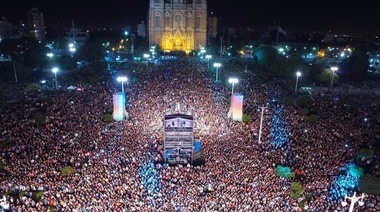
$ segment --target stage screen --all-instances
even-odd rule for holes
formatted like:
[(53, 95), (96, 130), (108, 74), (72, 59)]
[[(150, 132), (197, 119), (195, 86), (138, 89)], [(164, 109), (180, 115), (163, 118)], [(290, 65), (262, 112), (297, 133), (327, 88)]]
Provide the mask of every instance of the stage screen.
[(243, 95), (239, 94), (235, 94), (232, 96), (231, 105), (231, 111), (232, 119), (236, 121), (242, 121), (243, 111)]
[(113, 94), (113, 119), (117, 121), (119, 121), (123, 120), (124, 116), (125, 106), (125, 97), (124, 93), (120, 92), (118, 92)]

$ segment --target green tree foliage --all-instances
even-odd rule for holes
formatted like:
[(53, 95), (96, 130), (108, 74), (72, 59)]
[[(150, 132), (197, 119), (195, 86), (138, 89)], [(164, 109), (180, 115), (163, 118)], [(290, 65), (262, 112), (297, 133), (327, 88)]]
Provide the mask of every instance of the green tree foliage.
[(300, 110), (300, 115), (305, 116), (309, 114), (309, 109), (307, 108), (303, 108), (301, 109)]
[(322, 71), (322, 73), (318, 75), (317, 76), (317, 80), (322, 84), (326, 86), (332, 85), (331, 84), (332, 73), (333, 74), (334, 74), (333, 83), (337, 83), (339, 79), (339, 77), (336, 73), (333, 73), (333, 72), (326, 69), (327, 70)]
[(302, 77), (308, 78), (307, 77), (309, 76), (310, 68), (308, 64), (302, 59), (300, 55), (296, 55), (296, 54), (288, 57), (285, 61), (285, 65), (283, 70), (282, 71), (282, 75), (286, 77), (287, 78), (294, 78), (294, 72), (297, 71), (297, 70), (302, 72)]
[(33, 92), (42, 90), (41, 86), (39, 84), (35, 83), (30, 83), (32, 84), (28, 84), (25, 89), (26, 92)]
[(310, 106), (311, 101), (309, 97), (305, 96), (298, 96), (296, 100), (296, 104), (301, 108), (304, 108)]
[(266, 66), (270, 64), (272, 62), (277, 60), (278, 54), (276, 50), (276, 49), (271, 46), (261, 46), (253, 51), (253, 56), (256, 57), (259, 64), (262, 65)]
[(309, 75), (309, 79), (313, 81), (320, 81), (317, 79), (320, 74), (324, 71), (323, 64), (321, 63), (316, 63), (312, 65), (311, 64)]
[(253, 120), (252, 119), (251, 115), (247, 114), (243, 114), (242, 118), (242, 122), (245, 123), (249, 123)]
[(37, 203), (38, 202), (40, 201), (44, 193), (43, 191), (39, 191), (35, 194), (34, 199)]
[(104, 116), (104, 120), (107, 122), (113, 122), (114, 120), (112, 114), (105, 114)]
[(295, 173), (291, 171), (290, 167), (280, 166), (282, 165), (277, 165), (277, 166), (274, 172), (276, 176), (285, 178), (289, 179), (287, 178), (293, 178), (295, 177)]
[(360, 159), (364, 157), (366, 158), (370, 158), (374, 156), (374, 151), (373, 149), (363, 148), (359, 150), (356, 154), (356, 159), (360, 160)]
[(4, 106), (6, 103), (6, 95), (4, 87), (2, 86), (3, 84), (0, 80), (0, 107)]
[(294, 200), (298, 200), (301, 196), (304, 193), (305, 189), (302, 185), (302, 184), (295, 182), (297, 183), (291, 183), (290, 197), (294, 199)]
[(53, 48), (56, 50), (67, 50), (69, 44), (68, 40), (62, 37), (58, 38), (53, 41)]
[(283, 98), (282, 103), (287, 106), (292, 106), (294, 103), (293, 99), (289, 96), (287, 96)]
[(362, 44), (357, 46), (350, 57), (346, 59), (342, 62), (342, 71), (344, 75), (345, 76), (351, 80), (353, 80), (358, 81), (363, 79), (366, 77), (369, 66), (368, 56), (367, 52), (371, 51), (374, 47), (369, 44)]
[(42, 53), (40, 53), (32, 49), (30, 49), (25, 53), (23, 62), (24, 66), (26, 66), (32, 68), (39, 68), (44, 66), (46, 61), (44, 59), (42, 56)]
[(39, 111), (38, 111), (33, 114), (33, 118), (36, 122), (36, 123), (41, 125), (46, 123), (46, 115)]
[(76, 172), (74, 168), (70, 166), (65, 166), (67, 167), (62, 168), (61, 173), (62, 176), (64, 177), (75, 173)]
[(366, 175), (362, 177), (359, 183), (359, 190), (364, 193), (369, 194), (376, 195), (380, 195), (380, 178), (378, 178), (372, 175), (368, 174), (366, 174)]
[(82, 46), (78, 48), (75, 54), (75, 59), (78, 61), (86, 61), (91, 64), (97, 63), (104, 60), (103, 53), (103, 49), (102, 42), (98, 39), (90, 39)]
[(309, 116), (308, 119), (311, 123), (315, 123), (318, 122), (319, 118), (319, 116), (314, 114), (313, 114)]
[(76, 69), (76, 62), (73, 57), (66, 55), (64, 55), (62, 56), (58, 58), (57, 58), (56, 62), (58, 67), (60, 67), (60, 69), (65, 70), (71, 70)]
[(4, 165), (2, 160), (0, 160), (0, 172), (3, 172), (4, 170)]

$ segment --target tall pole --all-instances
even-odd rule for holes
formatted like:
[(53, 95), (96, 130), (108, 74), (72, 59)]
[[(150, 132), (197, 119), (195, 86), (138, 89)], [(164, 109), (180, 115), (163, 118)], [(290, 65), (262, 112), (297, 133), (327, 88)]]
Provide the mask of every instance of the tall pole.
[(261, 106), (263, 107), (260, 107), (261, 109), (260, 125), (259, 129), (259, 133), (258, 144), (261, 144), (261, 139), (262, 129), (263, 117), (264, 113), (264, 109), (268, 107)]
[(15, 65), (15, 61), (12, 61), (13, 65), (14, 74), (15, 78), (15, 82), (17, 83), (18, 81), (16, 69)]
[(131, 48), (131, 52), (134, 58), (134, 34), (131, 35), (132, 43)]
[(346, 206), (347, 204), (347, 199), (351, 200), (350, 201), (350, 203), (349, 212), (353, 212), (355, 203), (359, 201), (359, 205), (361, 206), (364, 205), (363, 198), (364, 200), (364, 193), (360, 196), (356, 196), (356, 192), (355, 191), (352, 197), (348, 197), (347, 194), (342, 202), (342, 206)]
[(220, 59), (222, 56), (223, 45), (222, 47), (223, 40), (223, 36), (221, 36), (220, 39)]
[(54, 72), (55, 76), (55, 84), (57, 90), (58, 88), (57, 76), (57, 72), (56, 71)]
[(299, 72), (296, 72), (296, 82), (295, 89), (295, 93), (297, 93), (298, 81), (299, 77), (301, 76), (301, 72), (297, 71)]
[(218, 82), (218, 72), (219, 66), (216, 67), (216, 72), (215, 81)]
[(231, 95), (233, 95), (234, 91), (234, 85), (235, 83), (233, 81), (232, 86), (232, 90)]
[(124, 93), (124, 81), (122, 79), (121, 83), (122, 87), (122, 93)]

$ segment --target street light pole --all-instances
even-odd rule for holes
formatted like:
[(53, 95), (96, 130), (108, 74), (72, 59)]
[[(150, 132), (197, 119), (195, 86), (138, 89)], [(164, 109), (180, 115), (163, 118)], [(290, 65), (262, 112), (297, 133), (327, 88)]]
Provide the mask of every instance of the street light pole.
[(268, 107), (261, 106), (263, 107), (260, 107), (261, 109), (260, 123), (259, 132), (258, 144), (261, 144), (261, 139), (262, 129), (263, 117), (264, 113), (264, 109)]
[(219, 63), (214, 63), (214, 67), (216, 68), (216, 72), (215, 81), (218, 82), (218, 75), (219, 67), (221, 67), (221, 64)]
[(296, 75), (296, 80), (295, 89), (295, 93), (297, 93), (298, 81), (299, 77), (301, 76), (301, 72), (297, 72)]
[(334, 84), (333, 80), (334, 82), (334, 77), (335, 73), (338, 69), (338, 67), (334, 67), (336, 66), (330, 68), (332, 77), (331, 78), (331, 85), (329, 86), (333, 87), (333, 82)]
[(122, 86), (122, 93), (124, 93), (124, 81), (125, 83), (127, 81), (127, 77), (123, 76), (119, 76), (117, 79), (118, 82), (121, 82)]
[(15, 77), (15, 81), (17, 84), (18, 80), (17, 74), (16, 70), (15, 61), (12, 61), (13, 65), (14, 75)]
[(208, 70), (210, 67), (210, 60), (212, 57), (212, 55), (207, 55), (205, 56), (208, 62)]
[(55, 66), (52, 70), (52, 71), (55, 75), (55, 86), (57, 90), (58, 88), (57, 73), (57, 72), (60, 70), (56, 67)]
[(346, 195), (343, 202), (342, 200), (342, 203), (341, 203), (344, 208), (347, 204), (347, 199), (349, 199), (351, 203), (350, 204), (349, 212), (352, 212), (354, 208), (355, 203), (358, 202), (359, 206), (363, 206), (364, 204), (363, 200), (364, 198), (364, 193), (360, 196), (356, 196), (356, 192), (355, 191), (352, 197), (349, 197)]
[(230, 78), (228, 82), (232, 84), (232, 86), (231, 97), (234, 93), (234, 84), (237, 83), (238, 83), (238, 79), (236, 78)]

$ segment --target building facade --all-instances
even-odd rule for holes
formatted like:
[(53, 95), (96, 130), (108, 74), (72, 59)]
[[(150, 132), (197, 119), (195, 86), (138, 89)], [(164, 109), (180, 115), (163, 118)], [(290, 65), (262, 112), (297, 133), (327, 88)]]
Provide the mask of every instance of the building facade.
[(31, 36), (37, 39), (39, 42), (44, 43), (45, 43), (45, 33), (44, 18), (42, 13), (36, 8), (32, 8), (27, 14), (28, 29), (29, 31), (30, 36)]
[(137, 36), (139, 36), (145, 38), (146, 38), (146, 26), (143, 20), (141, 23), (137, 25)]
[(206, 46), (207, 38), (207, 0), (150, 0), (150, 3), (148, 15), (148, 22), (149, 44), (151, 46), (155, 44), (159, 45), (163, 51), (167, 52), (174, 51), (184, 51), (188, 53), (201, 47)]
[(208, 18), (208, 34), (209, 38), (216, 38), (217, 34), (217, 17), (213, 16), (213, 14), (211, 14)]

